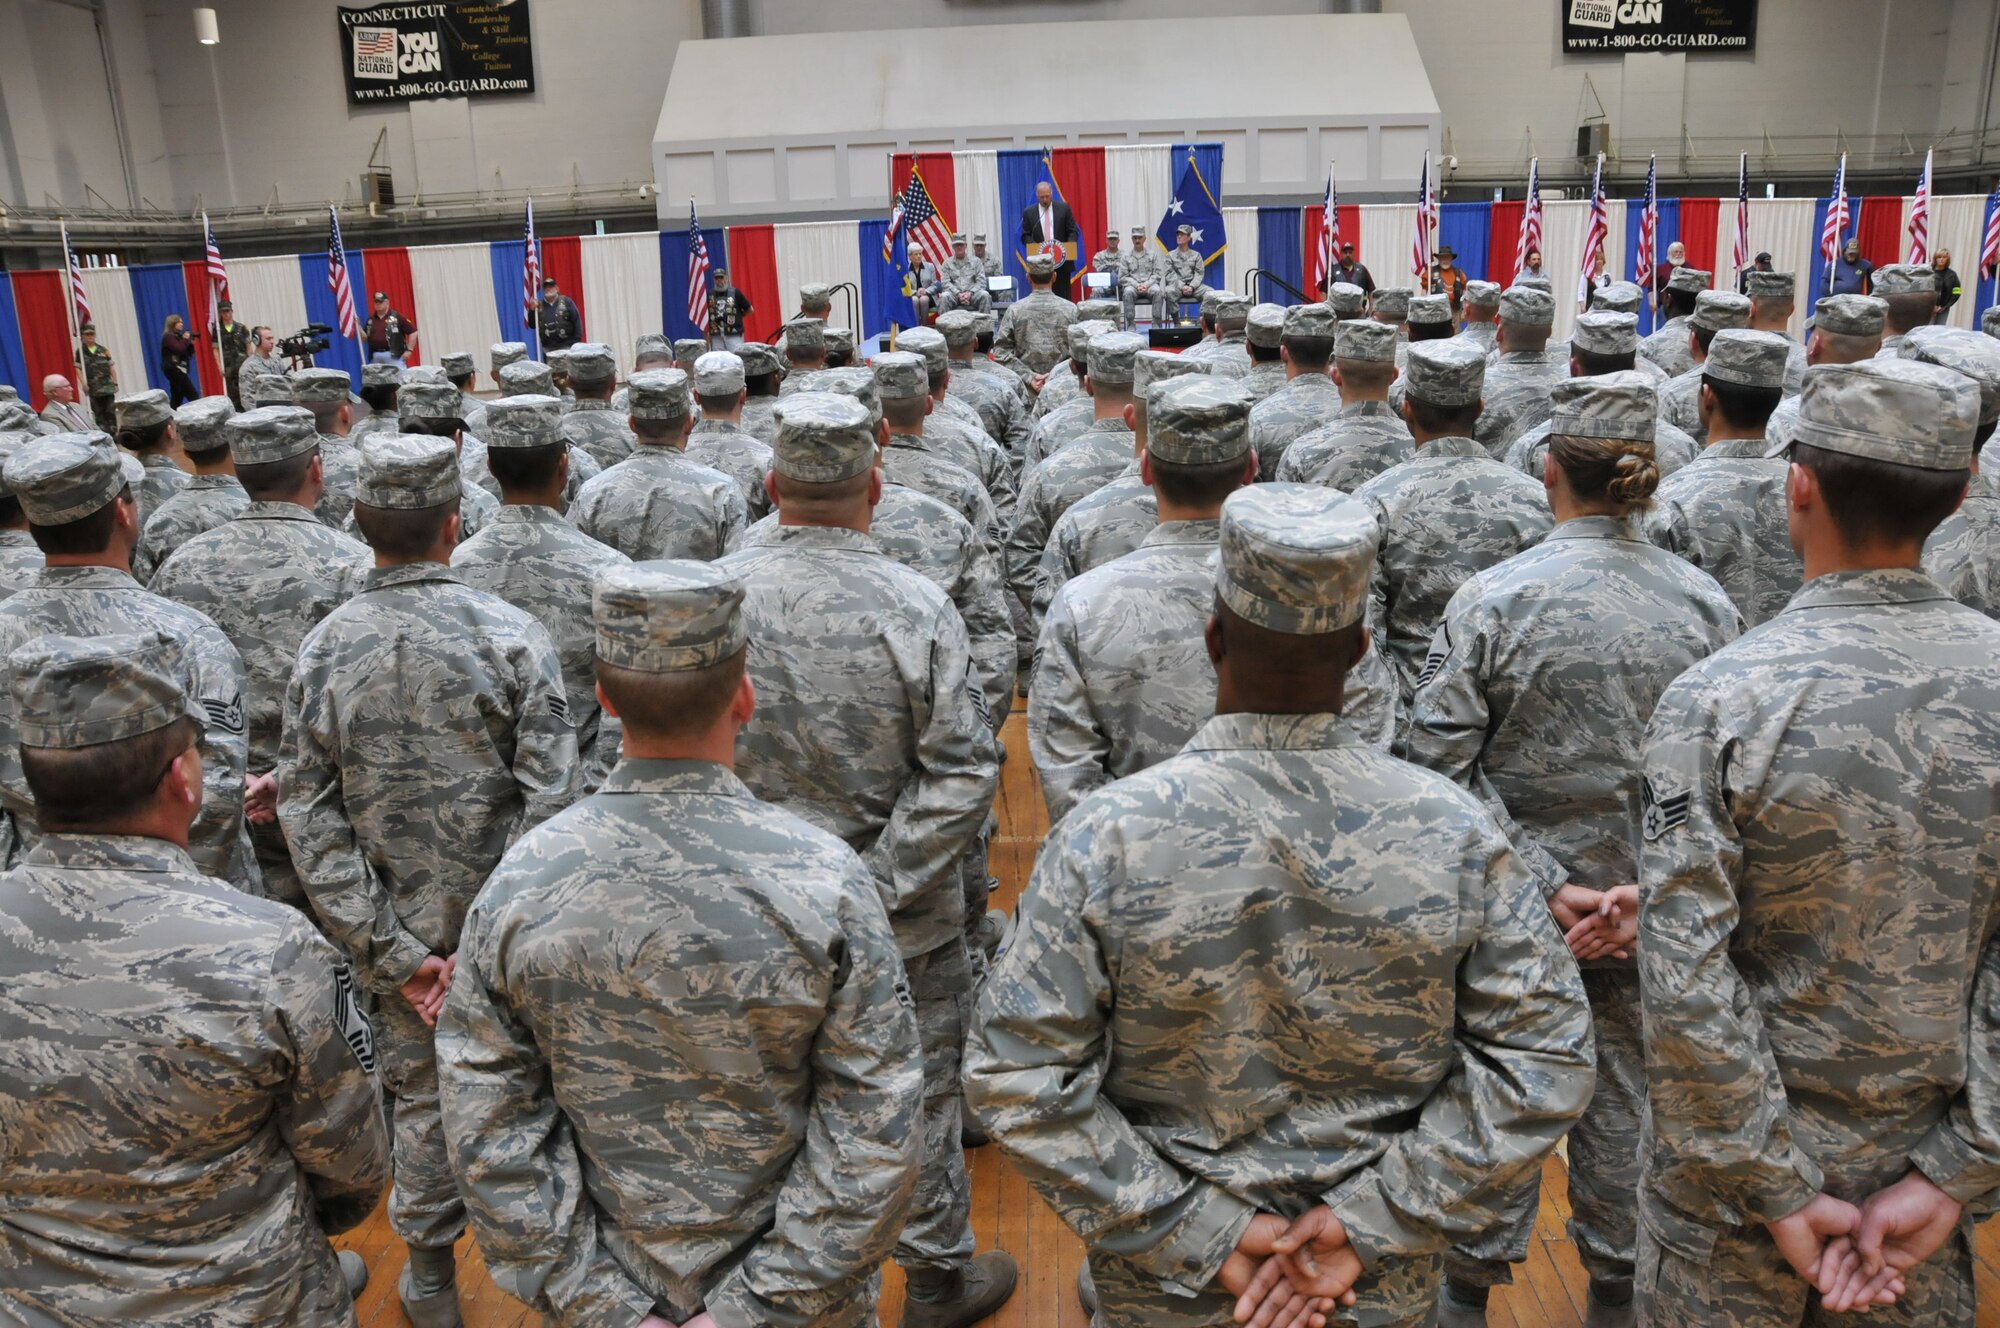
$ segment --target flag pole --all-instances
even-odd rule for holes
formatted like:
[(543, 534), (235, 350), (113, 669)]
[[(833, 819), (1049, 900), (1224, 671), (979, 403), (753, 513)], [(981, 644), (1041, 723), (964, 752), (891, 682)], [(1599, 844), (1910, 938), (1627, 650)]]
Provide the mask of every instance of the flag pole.
[(66, 318), (77, 373), (81, 375), (84, 370), (80, 328), (75, 302), (75, 285), (79, 277), (78, 269), (73, 265), (71, 247), (67, 237), (66, 220), (60, 220), (59, 224), (63, 263)]
[[(210, 306), (206, 330), (225, 395), (228, 390), (225, 361), (220, 343), (221, 332), (218, 301), (219, 293), (213, 274), (208, 274)], [(204, 232), (204, 269), (207, 273), (207, 254), (213, 231), (205, 208), (202, 212)]]

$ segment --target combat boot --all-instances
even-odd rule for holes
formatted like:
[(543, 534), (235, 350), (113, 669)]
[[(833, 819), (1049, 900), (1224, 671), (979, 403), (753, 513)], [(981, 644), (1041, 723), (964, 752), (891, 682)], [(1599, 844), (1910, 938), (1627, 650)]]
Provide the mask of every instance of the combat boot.
[(1441, 1297), (1438, 1328), (1485, 1328), (1488, 1322), (1486, 1310), (1491, 1288), (1461, 1284), (1447, 1277)]
[(1633, 1285), (1630, 1280), (1600, 1281), (1593, 1279), (1589, 1284), (1586, 1314), (1582, 1328), (1634, 1328), (1635, 1312), (1633, 1305)]
[(349, 1250), (336, 1250), (338, 1265), (351, 1297), (358, 1297), (365, 1288), (369, 1279), (369, 1273), (365, 1260), (357, 1252)]
[(1009, 1298), (1016, 1284), (1019, 1269), (1011, 1256), (1001, 1251), (990, 1251), (945, 1269), (913, 1268), (908, 1272), (906, 1302), (900, 1328), (966, 1328), (994, 1312)]

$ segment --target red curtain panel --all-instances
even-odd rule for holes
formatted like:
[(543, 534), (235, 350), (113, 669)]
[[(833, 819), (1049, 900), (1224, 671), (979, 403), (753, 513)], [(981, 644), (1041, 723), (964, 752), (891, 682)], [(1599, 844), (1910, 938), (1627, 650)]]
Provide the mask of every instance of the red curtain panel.
[(22, 386), (37, 412), (48, 403), (41, 385), (47, 375), (60, 374), (73, 379), (77, 373), (69, 330), (63, 273), (55, 270), (18, 271), (11, 275), (27, 380)]
[[(196, 359), (199, 385), (205, 395), (221, 395), (225, 393), (218, 354), (212, 329), (211, 295), (206, 263), (206, 259), (183, 262), (183, 279), (187, 290), (190, 325), (198, 344)], [(278, 333), (285, 335), (289, 329)]]
[(767, 340), (779, 330), (787, 313), (780, 307), (781, 299), (775, 255), (773, 228), (769, 225), (729, 227), (727, 244), (731, 283), (745, 295), (752, 307), (752, 313), (745, 323), (745, 335), (750, 339)]
[(407, 248), (398, 246), (363, 250), (366, 287), (355, 291), (358, 318), (364, 331), (371, 312), (374, 292), (381, 291), (389, 295), (391, 308), (414, 320), (419, 334), (409, 347), (408, 363), (421, 363), (421, 345), (424, 311), (416, 308)]
[(1083, 299), (1082, 276), (1089, 268), (1090, 255), (1103, 246), (1107, 223), (1108, 207), (1105, 189), (1104, 150), (1102, 146), (1053, 149), (1051, 156), (1051, 170), (1062, 197), (1072, 210), (1078, 229), (1078, 255), (1072, 289), (1072, 298)]
[(1903, 198), (1899, 196), (1869, 196), (1862, 200), (1855, 235), (1858, 240), (1862, 257), (1878, 267), (1900, 263), (1904, 252)]
[(589, 312), (584, 302), (584, 286), (581, 265), (580, 239), (574, 236), (544, 237), (540, 242), (543, 279), (552, 278), (557, 281), (561, 292), (576, 302), (580, 314), (580, 339), (589, 340)]
[[(1685, 246), (1688, 266), (1716, 273), (1716, 246), (1721, 200), (1716, 198), (1683, 198), (1679, 200), (1677, 236), (1664, 237), (1658, 251), (1664, 257), (1666, 246), (1675, 237)], [(1734, 277), (1717, 273), (1716, 289), (1734, 289)]]
[(1525, 208), (1525, 200), (1498, 201), (1491, 205), (1487, 278), (1505, 288), (1511, 284), (1516, 273), (1516, 262), (1521, 225)]

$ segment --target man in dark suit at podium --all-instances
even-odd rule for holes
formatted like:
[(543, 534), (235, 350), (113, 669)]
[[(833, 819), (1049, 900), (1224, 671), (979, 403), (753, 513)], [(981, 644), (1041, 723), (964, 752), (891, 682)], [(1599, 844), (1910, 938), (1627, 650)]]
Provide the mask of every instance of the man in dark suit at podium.
[(1049, 182), (1037, 184), (1036, 203), (1023, 211), (1021, 222), (1020, 239), (1025, 253), (1032, 254), (1040, 251), (1045, 244), (1053, 242), (1067, 246), (1059, 258), (1052, 291), (1065, 299), (1071, 298), (1070, 286), (1074, 265), (1069, 255), (1074, 253), (1079, 234), (1072, 211), (1065, 202), (1055, 199)]

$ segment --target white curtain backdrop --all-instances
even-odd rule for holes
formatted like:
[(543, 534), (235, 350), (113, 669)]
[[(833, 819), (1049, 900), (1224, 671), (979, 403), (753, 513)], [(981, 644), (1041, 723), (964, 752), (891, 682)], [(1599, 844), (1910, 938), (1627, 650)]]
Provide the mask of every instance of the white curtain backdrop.
[[(299, 261), (296, 256), (230, 259), (227, 263), (233, 310), (246, 325), (270, 325), (281, 338), (305, 326), (308, 320)], [(424, 327), (424, 314), (416, 312), (420, 329)], [(489, 268), (484, 282), (490, 290), (491, 277)], [(366, 297), (357, 288), (357, 302)], [(484, 262), (484, 246), (478, 246)], [(152, 336), (157, 337), (159, 329), (152, 329)]]
[(1224, 207), (1222, 212), (1229, 245), (1223, 256), (1226, 289), (1255, 298), (1248, 273), (1259, 264), (1258, 210), (1254, 207)]
[(1104, 152), (1106, 187), (1107, 224), (1118, 228), (1129, 248), (1131, 228), (1136, 225), (1145, 227), (1150, 241), (1173, 195), (1171, 145), (1160, 145), (1110, 146)]
[[(1377, 287), (1411, 287), (1414, 279), (1410, 270), (1416, 206), (1411, 204), (1364, 205), (1360, 207), (1360, 234), (1357, 238), (1357, 260), (1367, 267)], [(1350, 237), (1343, 234), (1343, 244)]]
[(997, 152), (989, 150), (955, 152), (953, 162), (957, 212), (954, 229), (968, 235), (985, 234), (988, 238), (988, 255), (1000, 255), (1006, 253), (1008, 230), (1000, 216)]
[(656, 233), (640, 233), (581, 237), (580, 250), (586, 327), (591, 341), (610, 345), (617, 362), (621, 379), (632, 371), (634, 342), (641, 333), (660, 333), (665, 325), (662, 301), (659, 240)]
[(477, 243), (443, 246), (411, 247), (408, 254), (422, 362), (435, 365), (448, 352), (472, 353), (482, 369), (488, 368), (489, 347), (500, 339), (500, 326), (496, 312), (488, 245)]
[[(1752, 199), (1749, 204), (1750, 256), (1769, 251), (1774, 270), (1795, 274), (1797, 297), (1787, 333), (1794, 338), (1801, 336), (1805, 319), (1810, 315), (1807, 298), (1813, 269), (1818, 263), (1818, 236), (1814, 228), (1815, 200), (1808, 198)], [(1729, 245), (1733, 244), (1734, 206), (1726, 202), (1722, 210), (1728, 218), (1726, 247), (1719, 251), (1726, 265)]]
[[(858, 285), (861, 279), (858, 249), (858, 223), (854, 221), (774, 225), (773, 244), (784, 317), (797, 312), (800, 306), (800, 286), (813, 281), (835, 284), (849, 281)], [(846, 318), (844, 298), (836, 295), (831, 316), (837, 320)]]
[(1947, 319), (1952, 326), (1978, 328), (1976, 308), (1989, 293), (1991, 284), (1983, 280), (1978, 269), (1980, 248), (1983, 240), (1986, 200), (1984, 196), (1952, 196), (1932, 199), (1930, 226), (1932, 255), (1942, 248), (1950, 250), (1952, 266), (1959, 276), (1963, 293)]
[[(144, 347), (157, 344), (161, 328), (140, 328), (127, 268), (82, 268), (83, 280), (99, 342), (113, 357), (121, 394), (144, 390), (148, 385), (144, 356)], [(28, 384), (21, 384), (22, 394), (26, 398)], [(77, 383), (78, 394), (82, 396), (83, 384)]]

